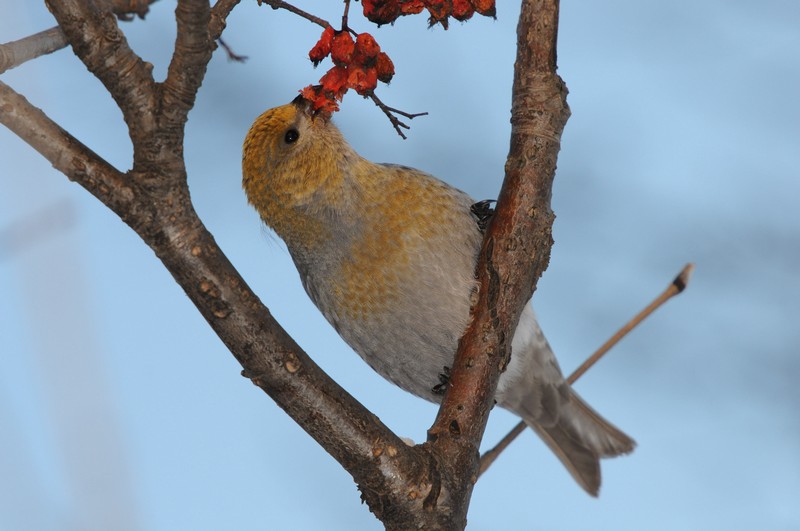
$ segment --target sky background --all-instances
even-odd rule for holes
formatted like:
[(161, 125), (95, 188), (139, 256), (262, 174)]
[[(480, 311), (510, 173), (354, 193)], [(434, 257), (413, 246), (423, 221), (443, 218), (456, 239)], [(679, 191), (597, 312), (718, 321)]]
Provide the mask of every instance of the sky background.
[[(639, 442), (629, 457), (605, 461), (600, 499), (587, 497), (531, 431), (520, 437), (475, 487), (469, 518), (469, 530), (800, 529), (800, 97), (800, 4), (795, 0), (637, 2), (563, 2), (559, 35), (559, 72), (569, 86), (571, 113), (563, 138), (553, 195), (555, 247), (534, 299), (541, 323), (567, 373), (666, 286), (687, 261), (698, 265), (690, 287), (631, 334), (575, 386), (588, 402)], [(0, 528), (35, 530), (325, 530), (381, 529), (362, 503), (351, 477), (265, 395), (239, 374), (240, 368), (151, 251), (117, 217), (4, 128), (0, 128)], [(262, 110), (291, 101), (301, 87), (317, 81), (329, 63), (314, 71), (306, 56), (321, 30), (298, 17), (245, 0), (231, 15), (224, 37), (237, 53), (250, 56), (245, 64), (233, 63), (218, 49), (189, 120), (185, 148), (191, 192), (197, 211), (229, 258), (283, 326), (326, 371), (400, 435), (422, 442), (437, 409), (381, 380), (347, 347), (308, 301), (285, 247), (262, 227), (240, 188), (241, 143), (251, 123)], [(406, 141), (400, 140), (377, 107), (349, 93), (335, 119), (356, 150), (373, 161), (402, 163), (428, 171), (480, 199), (497, 197), (508, 149), (510, 96), (518, 3), (500, 1), (497, 20), (483, 18), (429, 30), (419, 15), (376, 29), (359, 15), (350, 20), (356, 31), (370, 31), (393, 60), (398, 74), (378, 94), (390, 106), (431, 115), (414, 120)], [(118, 169), (129, 169), (132, 151), (120, 113), (100, 84), (67, 48), (7, 72), (0, 77)], [(122, 24), (132, 46), (163, 80), (174, 40), (174, 0), (160, 0), (145, 20)], [(55, 25), (43, 3), (1, 0), (0, 42), (11, 41)], [(497, 409), (490, 419), (484, 444), (491, 447), (517, 420)], [(332, 21), (339, 20), (341, 2), (299, 4)]]

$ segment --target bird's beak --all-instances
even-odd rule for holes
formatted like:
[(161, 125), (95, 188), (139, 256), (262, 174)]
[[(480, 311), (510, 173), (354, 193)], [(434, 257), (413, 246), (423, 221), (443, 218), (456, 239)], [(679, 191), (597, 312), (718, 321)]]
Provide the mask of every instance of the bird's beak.
[(299, 112), (303, 113), (307, 117), (313, 121), (318, 118), (325, 122), (329, 121), (331, 117), (330, 113), (319, 110), (313, 110), (312, 102), (311, 102), (304, 98), (302, 94), (296, 97), (291, 103), (296, 106)]
[(308, 115), (311, 116), (312, 113), (311, 108), (311, 102), (305, 99), (302, 95), (298, 95), (291, 103), (296, 106), (299, 110)]

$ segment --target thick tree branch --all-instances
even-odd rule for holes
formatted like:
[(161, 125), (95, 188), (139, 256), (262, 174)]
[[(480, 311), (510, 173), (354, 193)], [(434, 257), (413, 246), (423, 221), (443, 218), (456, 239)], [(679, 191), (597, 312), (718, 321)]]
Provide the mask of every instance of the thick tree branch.
[(27, 100), (0, 80), (0, 122), (35, 149), (57, 169), (63, 173), (71, 180), (79, 184), (115, 211), (123, 211), (131, 207), (134, 192), (128, 185), (123, 174), (63, 129)]
[(405, 495), (424, 478), (428, 466), (391, 431), (318, 367), (273, 318), (222, 253), (211, 236), (193, 214), (174, 221), (160, 220), (157, 226), (164, 226), (169, 239), (153, 238), (151, 244), (159, 257), (244, 369), (243, 374), (261, 388), (349, 472), (364, 492), (379, 493), (384, 504), (409, 518), (413, 512)]
[(460, 527), (466, 524), (466, 510), (479, 465), (478, 451), (500, 374), (508, 362), (512, 337), (522, 310), (535, 288), (536, 282), (548, 264), (552, 239), (551, 233), (554, 216), (549, 205), (561, 134), (570, 113), (566, 104), (566, 87), (556, 73), (556, 49), (558, 14), (558, 0), (523, 0), (517, 32), (517, 52), (512, 98), (512, 127), (510, 151), (506, 165), (506, 175), (495, 214), (487, 230), (477, 271), (481, 285), (472, 321), (461, 341), (450, 379), (450, 384), (435, 422), (428, 433), (434, 455), (448, 455), (446, 479), (451, 483), (442, 487), (443, 502), (456, 509), (450, 516)]
[(264, 391), (351, 473), (366, 496), (391, 509), (394, 516), (410, 522), (425, 492), (425, 478), (431, 468), (424, 455), (417, 454), (318, 367), (279, 325), (226, 258), (187, 201), (179, 206), (169, 205), (173, 198), (154, 197), (137, 181), (124, 179), (120, 173), (81, 144), (5, 84), (0, 82), (0, 121), (38, 151), (59, 170), (97, 196), (133, 228), (154, 251), (244, 369), (243, 373)]
[(152, 66), (140, 59), (130, 48), (108, 3), (92, 0), (45, 0), (48, 6), (64, 32), (75, 53), (92, 73), (102, 82), (122, 112), (134, 147), (134, 168), (147, 162), (146, 147), (151, 145), (155, 128), (156, 102), (155, 84), (152, 75)]
[(177, 34), (174, 53), (168, 69), (167, 78), (162, 86), (160, 106), (163, 119), (160, 127), (174, 130), (175, 135), (170, 138), (181, 141), (166, 148), (182, 160), (183, 127), (188, 117), (188, 113), (194, 105), (195, 97), (204, 77), (213, 49), (213, 40), (210, 36), (209, 27), (211, 12), (208, 0), (179, 0), (176, 8)]
[[(390, 521), (414, 524), (419, 521), (423, 501), (431, 490), (432, 458), (425, 450), (409, 448), (374, 416), (332, 380), (305, 354), (272, 317), (224, 255), (197, 216), (190, 201), (183, 164), (157, 164), (161, 152), (150, 148), (183, 141), (183, 128), (159, 127), (170, 122), (162, 117), (170, 109), (158, 109), (152, 118), (154, 126), (145, 147), (135, 144), (133, 148), (154, 156), (147, 175), (135, 167), (127, 176), (120, 173), (74, 139), (7, 86), (0, 84), (0, 120), (33, 146), (58, 169), (91, 191), (123, 219), (155, 252), (216, 333), (244, 368), (244, 374), (263, 390), (352, 474), (373, 512)], [(119, 42), (100, 40), (95, 49), (83, 54), (86, 58), (115, 56)], [(180, 60), (199, 68), (200, 77), (211, 54), (200, 54), (200, 59)], [(74, 25), (77, 18), (64, 7), (61, 15)], [(191, 81), (182, 85), (196, 91), (199, 82)], [(141, 136), (131, 132), (134, 142), (144, 142)], [(176, 55), (186, 50), (176, 45)], [(76, 7), (78, 14), (87, 14)]]

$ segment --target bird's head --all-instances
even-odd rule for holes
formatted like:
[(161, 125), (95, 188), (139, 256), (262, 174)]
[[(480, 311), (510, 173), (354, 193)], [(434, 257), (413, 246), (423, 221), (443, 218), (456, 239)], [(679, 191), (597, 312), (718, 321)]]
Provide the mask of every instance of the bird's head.
[(349, 145), (327, 115), (314, 113), (306, 100), (298, 97), (292, 103), (267, 110), (255, 120), (246, 137), (243, 148), (243, 186), (249, 201), (261, 215), (262, 220), (283, 238), (292, 237), (288, 233), (320, 219), (319, 212), (334, 209), (342, 202), (352, 168), (362, 160)]

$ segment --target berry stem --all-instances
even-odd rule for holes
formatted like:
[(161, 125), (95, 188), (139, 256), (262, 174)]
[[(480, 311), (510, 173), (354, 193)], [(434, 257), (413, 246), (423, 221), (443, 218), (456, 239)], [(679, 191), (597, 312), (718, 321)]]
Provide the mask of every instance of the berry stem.
[(331, 25), (325, 20), (313, 15), (294, 6), (282, 0), (257, 0), (259, 5), (265, 4), (275, 9), (284, 9), (291, 12), (325, 28)]

